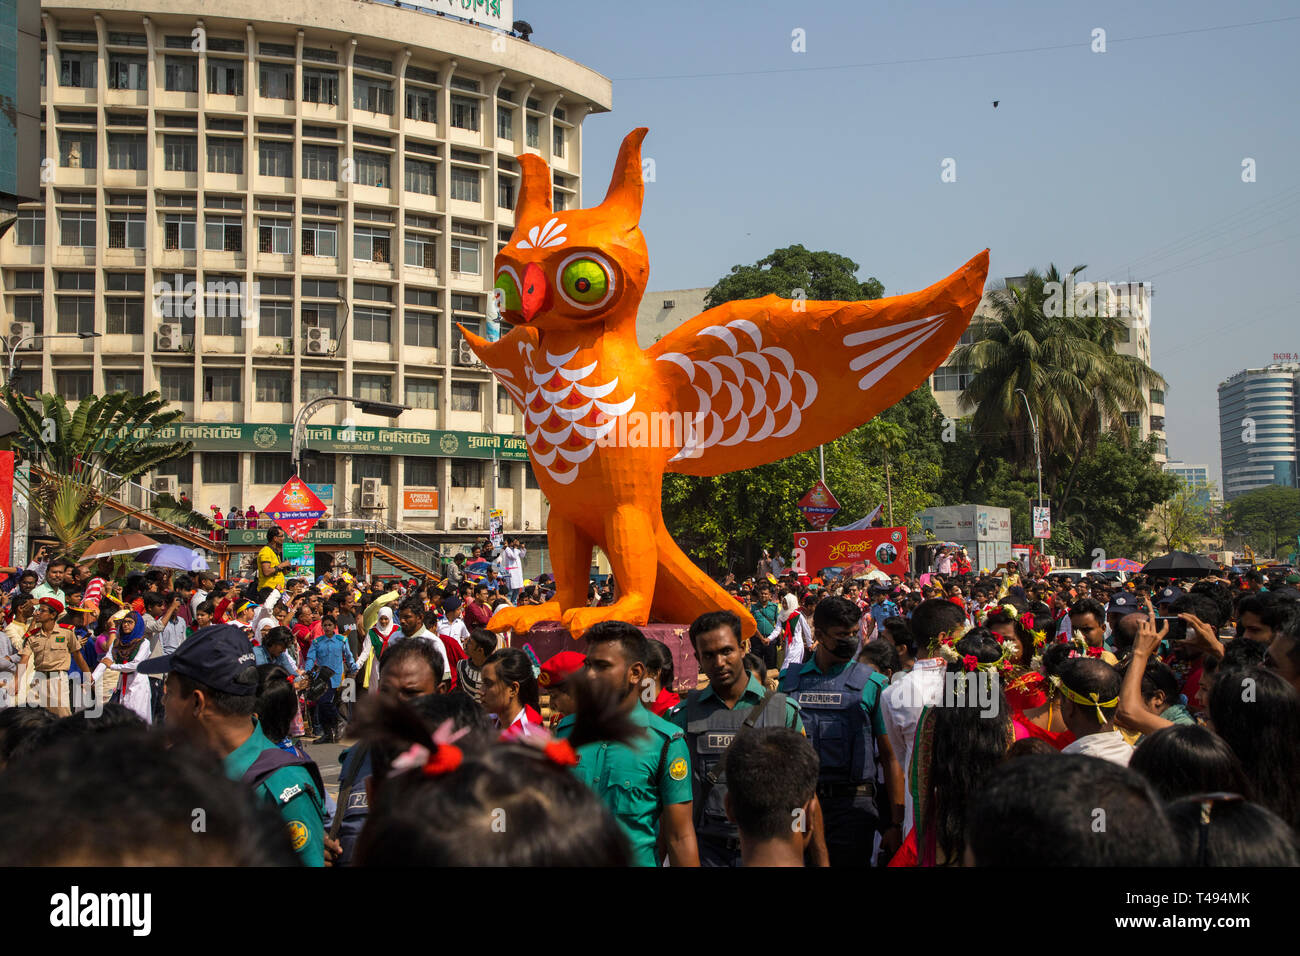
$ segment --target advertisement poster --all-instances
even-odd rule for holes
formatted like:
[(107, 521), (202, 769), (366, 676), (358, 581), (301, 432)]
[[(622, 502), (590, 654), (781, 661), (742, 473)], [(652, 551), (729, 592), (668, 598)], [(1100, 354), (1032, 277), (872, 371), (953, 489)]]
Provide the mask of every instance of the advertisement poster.
[(492, 509), (489, 514), (489, 534), (492, 547), (499, 550), (504, 546), (504, 536), (503, 532), (504, 516), (504, 512), (498, 509)]
[(403, 511), (405, 515), (426, 516), (437, 516), (439, 507), (439, 493), (436, 488), (426, 489), (414, 489), (408, 488), (403, 490)]
[(909, 557), (906, 527), (874, 528), (858, 531), (804, 532), (794, 534), (794, 568), (811, 576), (826, 567), (846, 567), (859, 563), (864, 564), (867, 571), (876, 568), (888, 575), (903, 575), (907, 574)]
[(299, 476), (292, 476), (261, 512), (282, 528), (292, 541), (301, 541), (322, 516), (327, 512), (323, 503)]
[(1049, 539), (1051, 536), (1051, 528), (1050, 507), (1033, 507), (1033, 537), (1041, 539)]
[(818, 529), (824, 528), (839, 510), (839, 504), (837, 500), (823, 481), (818, 480), (799, 502), (798, 506), (812, 527)]
[(25, 566), (28, 559), (28, 526), (29, 520), (27, 490), (30, 478), (30, 465), (21, 464), (14, 471), (14, 493), (12, 513), (13, 543), (10, 555), (10, 562)]
[(286, 542), (284, 546), (284, 559), (292, 563), (295, 569), (299, 569), (305, 572), (313, 578), (315, 577), (315, 543)]
[(13, 520), (14, 504), (14, 453), (10, 451), (0, 451), (0, 565), (7, 566), (11, 565), (11, 536), (14, 526)]
[(334, 485), (331, 483), (309, 483), (306, 484), (316, 496), (320, 499), (327, 509), (333, 505), (334, 493)]

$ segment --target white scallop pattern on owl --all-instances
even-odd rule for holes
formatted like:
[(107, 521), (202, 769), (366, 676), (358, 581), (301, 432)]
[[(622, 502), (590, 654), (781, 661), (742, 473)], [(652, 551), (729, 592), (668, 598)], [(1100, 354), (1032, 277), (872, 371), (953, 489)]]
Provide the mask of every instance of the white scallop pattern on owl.
[(537, 348), (530, 343), (520, 342), (519, 348), (524, 364), (525, 383), (514, 382), (514, 373), (502, 368), (493, 369), (525, 415), (525, 435), (535, 463), (547, 472), (551, 479), (562, 484), (570, 483), (577, 477), (579, 466), (595, 451), (596, 443), (616, 426), (618, 418), (633, 409), (636, 398), (634, 393), (621, 401), (604, 401), (618, 386), (618, 377), (602, 382), (597, 361), (573, 368), (568, 364), (577, 354), (577, 348), (559, 355)]
[(566, 224), (559, 224), (558, 219), (553, 217), (540, 227), (534, 226), (528, 231), (527, 238), (520, 240), (517, 244), (518, 249), (541, 248), (562, 245), (567, 241), (567, 237), (560, 234), (566, 229)]

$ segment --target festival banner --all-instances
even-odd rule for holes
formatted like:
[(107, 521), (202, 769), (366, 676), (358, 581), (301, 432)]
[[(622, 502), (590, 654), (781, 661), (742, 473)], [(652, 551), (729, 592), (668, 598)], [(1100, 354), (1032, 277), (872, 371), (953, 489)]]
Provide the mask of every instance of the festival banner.
[(846, 567), (859, 562), (866, 564), (868, 569), (876, 568), (889, 575), (905, 575), (908, 571), (907, 527), (893, 527), (848, 531), (804, 532), (794, 534), (794, 570), (798, 573), (814, 574), (826, 567)]
[(812, 527), (816, 529), (823, 529), (839, 510), (839, 503), (825, 483), (820, 478), (797, 504)]
[(11, 566), (11, 535), (13, 527), (14, 455), (13, 451), (0, 451), (0, 565)]
[(492, 509), (489, 514), (489, 521), (488, 525), (490, 540), (493, 549), (498, 550), (504, 546), (504, 536), (503, 532), (504, 520), (504, 511), (497, 509)]
[(11, 563), (20, 566), (25, 566), (28, 560), (28, 546), (29, 516), (27, 492), (30, 485), (30, 464), (21, 464), (14, 468), (14, 491), (12, 511), (12, 548), (10, 554)]
[(1051, 520), (1049, 507), (1039, 507), (1035, 506), (1033, 509), (1033, 537), (1039, 539), (1050, 539), (1051, 535)]
[(263, 514), (269, 517), (284, 530), (291, 540), (302, 541), (314, 525), (326, 512), (325, 506), (301, 478), (296, 475), (291, 477), (274, 497), (262, 510)]
[(284, 545), (283, 554), (284, 559), (292, 564), (295, 568), (308, 572), (315, 578), (315, 543), (288, 542)]

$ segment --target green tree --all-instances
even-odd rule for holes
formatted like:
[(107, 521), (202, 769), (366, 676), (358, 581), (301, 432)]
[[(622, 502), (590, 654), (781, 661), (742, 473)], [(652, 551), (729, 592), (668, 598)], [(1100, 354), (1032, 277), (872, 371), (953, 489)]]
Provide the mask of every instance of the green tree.
[(908, 435), (904, 428), (898, 424), (879, 417), (862, 426), (864, 440), (880, 457), (884, 465), (886, 487), (887, 521), (890, 527), (894, 526), (894, 516), (891, 479), (891, 455), (900, 455), (908, 446)]
[(753, 265), (737, 265), (710, 290), (705, 299), (707, 307), (712, 308), (730, 301), (755, 298), (773, 294), (789, 299), (797, 297), (796, 289), (802, 289), (804, 299), (816, 301), (854, 301), (881, 298), (884, 293), (884, 286), (875, 277), (862, 281), (855, 278), (860, 266), (846, 257), (826, 251), (813, 252), (797, 244), (773, 252)]
[(1249, 491), (1227, 503), (1227, 528), (1229, 533), (1239, 535), (1252, 545), (1257, 554), (1279, 557), (1279, 548), (1289, 552), (1300, 531), (1300, 489), (1273, 485)]
[(988, 312), (972, 322), (973, 341), (956, 349), (953, 363), (970, 377), (959, 399), (962, 409), (972, 412), (972, 430), (981, 437), (980, 454), (968, 471), (1002, 456), (1019, 465), (1034, 462), (1032, 414), (1040, 433), (1045, 491), (1050, 490), (1056, 516), (1061, 519), (1070, 511), (1078, 468), (1103, 435), (1113, 433), (1121, 445), (1130, 442), (1123, 414), (1146, 409), (1150, 389), (1163, 387), (1165, 381), (1143, 361), (1116, 351), (1116, 344), (1128, 329), (1121, 317), (1095, 314), (1081, 291), (1074, 302), (1062, 303), (1060, 289), (1067, 288), (1084, 266), (1076, 266), (1065, 276), (1052, 264), (1044, 274), (1032, 269), (1015, 285), (988, 293)]
[(1165, 551), (1179, 550), (1194, 551), (1200, 540), (1209, 533), (1211, 522), (1211, 512), (1209, 503), (1203, 490), (1191, 486), (1179, 477), (1178, 486), (1173, 494), (1154, 508), (1151, 515), (1151, 524), (1159, 536)]
[(34, 467), (27, 493), (31, 509), (45, 520), (66, 554), (77, 555), (94, 540), (112, 530), (126, 515), (101, 524), (99, 520), (104, 500), (113, 498), (127, 481), (134, 480), (159, 465), (191, 453), (192, 441), (157, 443), (150, 440), (157, 431), (177, 423), (184, 417), (180, 410), (167, 410), (157, 390), (141, 396), (124, 391), (101, 397), (91, 396), (81, 400), (71, 413), (63, 396), (41, 393), (29, 402), (15, 393), (10, 385), (4, 386), (5, 399), (18, 420), (21, 435), (16, 441)]

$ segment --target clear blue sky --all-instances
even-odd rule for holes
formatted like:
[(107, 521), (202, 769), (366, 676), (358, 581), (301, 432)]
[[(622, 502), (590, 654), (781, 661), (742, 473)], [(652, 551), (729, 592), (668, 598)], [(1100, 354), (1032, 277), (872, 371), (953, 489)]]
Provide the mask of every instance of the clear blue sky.
[[(806, 4), (683, 0), (649, 3), (516, 0), (515, 15), (532, 23), (535, 43), (573, 58), (613, 79), (614, 110), (587, 118), (584, 130), (585, 203), (599, 201), (622, 136), (637, 125), (651, 128), (643, 153), (656, 161), (656, 181), (648, 185), (642, 224), (651, 253), (651, 289), (709, 286), (732, 267), (794, 242), (847, 255), (895, 295), (940, 279), (987, 245), (992, 250), (991, 278), (1019, 274), (1033, 266), (1088, 264), (1087, 278), (1153, 282), (1152, 364), (1169, 379), (1167, 430), (1170, 456), (1220, 468), (1216, 384), (1243, 367), (1269, 364), (1275, 352), (1300, 353), (1300, 106), (1300, 4), (1280, 1), (1124, 3), (912, 3), (891, 5), (832, 0)], [(1257, 163), (1257, 182), (1242, 183), (1240, 163), (1249, 156)], [(940, 163), (955, 158), (957, 182), (940, 182)], [(1107, 30), (1107, 53), (1090, 51), (1096, 27)], [(791, 32), (805, 30), (806, 53), (793, 53)], [(1205, 29), (1287, 17), (1290, 21), (1228, 29)]]

